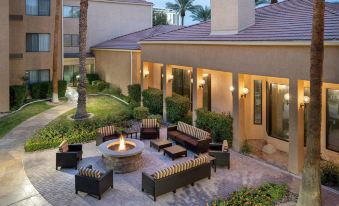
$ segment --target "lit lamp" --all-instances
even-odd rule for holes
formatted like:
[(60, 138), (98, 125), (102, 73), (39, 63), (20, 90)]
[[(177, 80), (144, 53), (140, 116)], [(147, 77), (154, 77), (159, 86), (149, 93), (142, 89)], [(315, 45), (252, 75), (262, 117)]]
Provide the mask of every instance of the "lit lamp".
[(242, 98), (246, 98), (247, 94), (249, 93), (249, 89), (245, 87), (245, 88), (242, 89), (241, 99)]
[(193, 85), (193, 78), (190, 79), (192, 80), (190, 80)]
[(284, 96), (284, 101), (285, 99), (287, 106), (289, 103), (290, 97), (289, 93), (286, 93)]
[(147, 70), (145, 71), (144, 72), (144, 76), (146, 79), (149, 75), (149, 71)]
[(233, 93), (235, 88), (233, 87), (235, 86), (230, 86), (229, 88), (230, 92), (232, 92)]
[(199, 87), (202, 88), (203, 88), (206, 83), (206, 81), (205, 80), (201, 80), (200, 83)]
[(306, 105), (310, 103), (310, 97), (308, 96), (304, 96), (304, 102), (300, 104), (300, 108), (302, 108), (306, 107)]
[(205, 73), (203, 75), (204, 78), (208, 77), (209, 74)]
[(168, 82), (171, 82), (173, 80), (174, 76), (173, 75), (169, 75), (168, 80)]

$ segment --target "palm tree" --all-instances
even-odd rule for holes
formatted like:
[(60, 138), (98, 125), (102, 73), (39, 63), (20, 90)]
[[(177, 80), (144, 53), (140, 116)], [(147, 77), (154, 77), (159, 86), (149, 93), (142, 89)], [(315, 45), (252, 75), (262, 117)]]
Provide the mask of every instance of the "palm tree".
[(164, 25), (168, 25), (167, 19), (167, 15), (163, 12), (154, 12), (153, 10), (153, 26)]
[(191, 18), (192, 17), (194, 21), (196, 21), (203, 22), (211, 19), (211, 8), (207, 6), (204, 7), (200, 5), (196, 6), (195, 7), (191, 12), (192, 12)]
[(311, 99), (310, 104), (310, 111), (308, 118), (309, 125), (308, 123), (307, 145), (304, 166), (302, 174), (302, 181), (299, 194), (298, 202), (298, 206), (321, 206), (321, 192), (320, 169), (320, 144), (321, 122), (321, 114), (320, 116), (322, 105), (322, 84), (323, 70), (324, 48), (324, 0), (313, 0), (313, 20), (312, 37), (310, 59), (311, 57), (310, 76), (310, 95)]
[(61, 0), (57, 0), (56, 3), (56, 10), (54, 24), (55, 22), (54, 29), (54, 38), (53, 53), (53, 57), (52, 84), (53, 89), (52, 100), (53, 103), (57, 103), (59, 102), (58, 95), (58, 70), (59, 52), (60, 28)]
[(186, 14), (186, 11), (190, 11), (194, 9), (196, 7), (193, 4), (194, 0), (175, 0), (175, 3), (167, 2), (166, 4), (166, 8), (173, 10), (179, 13), (181, 17), (181, 24), (183, 27), (184, 23), (184, 18)]
[(80, 77), (78, 85), (78, 89), (77, 89), (79, 94), (78, 99), (77, 109), (75, 114), (74, 119), (80, 119), (87, 118), (88, 114), (86, 108), (86, 59), (87, 27), (87, 18), (88, 4), (88, 0), (81, 0), (80, 3), (80, 11), (79, 28), (79, 32), (80, 44), (79, 49), (80, 53), (79, 62), (79, 67)]

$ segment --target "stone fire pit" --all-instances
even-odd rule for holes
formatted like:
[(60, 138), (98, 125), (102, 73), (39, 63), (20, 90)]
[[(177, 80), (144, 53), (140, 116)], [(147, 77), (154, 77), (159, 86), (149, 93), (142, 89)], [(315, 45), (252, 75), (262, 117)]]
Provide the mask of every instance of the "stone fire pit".
[(125, 138), (125, 150), (121, 151), (118, 150), (121, 140), (117, 139), (111, 140), (103, 143), (98, 147), (100, 152), (103, 154), (103, 160), (105, 165), (116, 173), (128, 173), (137, 170), (142, 164), (142, 159), (141, 155), (144, 148), (144, 143), (140, 141), (135, 139)]

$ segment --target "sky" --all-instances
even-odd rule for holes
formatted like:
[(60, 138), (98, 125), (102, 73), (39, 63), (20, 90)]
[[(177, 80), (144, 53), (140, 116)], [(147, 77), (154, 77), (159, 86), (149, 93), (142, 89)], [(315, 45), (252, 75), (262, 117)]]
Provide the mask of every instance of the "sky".
[[(159, 8), (165, 8), (167, 2), (174, 2), (174, 0), (147, 0), (154, 3), (154, 7)], [(185, 22), (185, 26), (194, 24), (199, 22), (194, 22), (190, 16), (191, 15), (189, 11), (187, 14), (186, 12)], [(210, 0), (196, 0), (194, 1), (196, 5), (200, 5), (205, 6), (205, 5), (210, 6)], [(339, 0), (326, 0), (329, 2), (339, 2)]]

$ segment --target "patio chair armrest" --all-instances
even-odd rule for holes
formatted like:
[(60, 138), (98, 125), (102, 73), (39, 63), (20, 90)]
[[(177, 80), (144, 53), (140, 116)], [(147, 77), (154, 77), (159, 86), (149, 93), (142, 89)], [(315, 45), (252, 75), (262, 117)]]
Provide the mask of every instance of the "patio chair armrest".
[(167, 127), (167, 131), (176, 131), (177, 130), (177, 126), (176, 125), (174, 126), (169, 126)]
[(75, 151), (82, 151), (82, 144), (70, 144), (69, 147), (69, 151), (72, 151), (70, 152)]
[(222, 149), (222, 144), (220, 143), (210, 143), (209, 145), (209, 149), (212, 150), (217, 151), (221, 151)]
[(155, 180), (153, 177), (145, 172), (142, 172), (142, 188), (143, 192), (144, 190), (153, 195), (154, 194)]

